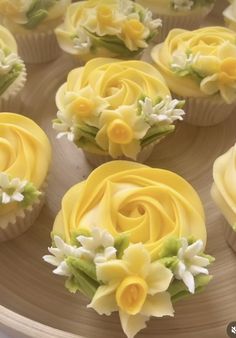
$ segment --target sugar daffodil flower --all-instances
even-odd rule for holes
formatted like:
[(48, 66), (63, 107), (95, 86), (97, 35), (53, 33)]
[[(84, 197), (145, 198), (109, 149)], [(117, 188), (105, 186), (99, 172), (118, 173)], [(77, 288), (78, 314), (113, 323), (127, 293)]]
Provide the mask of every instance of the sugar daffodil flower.
[(109, 149), (109, 153), (114, 157), (118, 157), (124, 155), (131, 158), (135, 159), (137, 155), (141, 148), (140, 141), (139, 141), (146, 133), (149, 128), (149, 126), (145, 121), (142, 116), (138, 116), (136, 107), (128, 106), (124, 106), (119, 108), (115, 111), (108, 110), (104, 112), (100, 119), (100, 123), (101, 127), (96, 137), (96, 140), (100, 147), (104, 149)]
[(132, 338), (140, 330), (146, 326), (146, 322), (150, 316), (160, 317), (167, 316), (173, 316), (174, 311), (172, 305), (169, 293), (167, 291), (173, 276), (170, 270), (166, 268), (158, 262), (151, 262), (150, 256), (148, 252), (142, 244), (135, 244), (125, 250), (122, 260), (111, 260), (105, 263), (97, 265), (97, 279), (103, 283), (97, 290), (91, 302), (88, 306), (92, 308), (100, 314), (110, 315), (114, 311), (119, 311), (121, 323), (123, 329), (128, 338)]

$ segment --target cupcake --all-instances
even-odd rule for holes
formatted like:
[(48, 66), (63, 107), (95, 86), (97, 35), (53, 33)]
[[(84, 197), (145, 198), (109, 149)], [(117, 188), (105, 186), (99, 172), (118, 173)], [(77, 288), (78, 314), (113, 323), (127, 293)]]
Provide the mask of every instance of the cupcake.
[(16, 42), (13, 36), (7, 29), (0, 25), (0, 111), (8, 111), (15, 108), (15, 111), (19, 111), (21, 107), (21, 101), (20, 97), (21, 91), (25, 83), (26, 79), (26, 69), (24, 64), (20, 57), (17, 54), (17, 47)]
[(132, 338), (142, 329), (146, 327), (146, 322), (152, 317), (174, 316), (173, 302), (202, 290), (211, 278), (208, 271), (208, 266), (214, 260), (211, 256), (204, 254), (206, 239), (206, 231), (203, 207), (197, 194), (188, 182), (179, 176), (172, 172), (160, 169), (152, 168), (134, 162), (124, 161), (115, 161), (104, 164), (92, 172), (87, 180), (72, 187), (65, 195), (62, 200), (61, 210), (56, 217), (52, 232), (53, 244), (49, 249), (50, 255), (44, 256), (44, 260), (54, 266), (54, 273), (66, 277), (66, 288), (73, 293), (80, 291), (90, 299), (88, 307), (93, 309), (99, 314), (108, 316), (113, 312), (119, 312), (122, 329), (128, 338)]
[(199, 28), (201, 24), (204, 19), (210, 12), (214, 6), (215, 0), (156, 0), (136, 0), (136, 2), (144, 6), (149, 8), (153, 13), (155, 17), (161, 18), (163, 25), (160, 35), (158, 35), (158, 40), (163, 41), (166, 37), (171, 29), (176, 28), (190, 29), (195, 29)]
[(34, 222), (38, 215), (42, 207), (44, 200), (46, 179), (51, 157), (51, 150), (49, 140), (41, 128), (32, 121), (24, 116), (11, 113), (0, 113), (0, 185), (0, 241), (5, 241), (17, 237), (27, 230)]
[(236, 31), (236, 1), (234, 0), (233, 1), (229, 1), (231, 2), (230, 6), (229, 6), (224, 10), (223, 14), (226, 26), (231, 29), (235, 31)]
[(71, 141), (84, 150), (89, 161), (95, 166), (112, 159), (125, 158), (141, 161), (145, 161), (150, 154), (154, 144), (158, 142), (175, 128), (174, 121), (181, 120), (184, 114), (182, 101), (172, 99), (168, 88), (159, 72), (151, 65), (142, 61), (126, 61), (104, 58), (97, 58), (90, 61), (83, 67), (76, 68), (70, 72), (65, 83), (58, 90), (56, 96), (56, 103), (58, 110), (57, 119), (53, 121), (53, 126), (58, 132), (58, 138), (65, 136)]
[(64, 23), (55, 30), (60, 47), (66, 52), (75, 56), (76, 60), (87, 61), (92, 58), (97, 57), (115, 57), (127, 59), (131, 59), (138, 58), (158, 31), (158, 29), (161, 25), (161, 20), (157, 19), (153, 21), (151, 12), (139, 5), (129, 0), (105, 0), (103, 1), (95, 0), (75, 2), (68, 7)]
[(236, 105), (236, 33), (224, 27), (206, 27), (194, 31), (190, 31), (179, 29), (172, 30), (168, 35), (164, 43), (158, 45), (153, 48), (151, 54), (152, 58), (158, 69), (164, 77), (169, 87), (176, 97), (186, 100), (186, 121), (193, 125), (208, 126), (217, 124), (224, 120), (229, 116)]
[(227, 223), (225, 223), (225, 236), (226, 240), (231, 247), (236, 253), (236, 192), (235, 188), (236, 176), (236, 144), (229, 149), (226, 153), (217, 158), (214, 164), (213, 169), (213, 174), (214, 182), (211, 190), (211, 194), (213, 199), (226, 219)]
[(54, 28), (62, 22), (65, 11), (67, 7), (71, 2), (71, 0), (44, 1), (40, 0), (0, 0), (0, 14), (2, 23), (13, 33), (16, 38), (19, 48), (19, 54), (26, 63), (41, 63), (51, 61), (58, 57), (60, 53), (60, 49), (57, 43), (54, 32)]

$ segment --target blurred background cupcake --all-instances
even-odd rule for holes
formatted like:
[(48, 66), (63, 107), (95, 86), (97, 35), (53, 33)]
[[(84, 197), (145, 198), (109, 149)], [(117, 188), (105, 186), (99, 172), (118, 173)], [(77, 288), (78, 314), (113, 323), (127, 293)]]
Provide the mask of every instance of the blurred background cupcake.
[(20, 111), (21, 107), (21, 92), (24, 85), (26, 81), (26, 69), (24, 64), (21, 58), (17, 54), (17, 47), (16, 42), (13, 36), (7, 29), (0, 25), (0, 111), (10, 111), (13, 109), (18, 112)]
[(43, 205), (44, 200), (46, 180), (51, 158), (51, 149), (49, 141), (46, 135), (40, 127), (33, 121), (21, 115), (10, 113), (0, 113), (0, 128), (1, 132), (0, 143), (0, 236), (0, 242), (11, 239), (20, 235), (28, 229), (33, 224), (39, 213)]
[(90, 61), (83, 67), (72, 70), (67, 77), (67, 82), (60, 87), (56, 95), (56, 102), (58, 110), (57, 117), (52, 126), (58, 131), (58, 138), (65, 136), (83, 150), (88, 160), (95, 166), (112, 159), (121, 158), (127, 158), (143, 162), (148, 158), (155, 144), (175, 129), (174, 122), (182, 119), (184, 112), (182, 108), (184, 102), (177, 100), (172, 100), (170, 92), (164, 80), (158, 71), (148, 63), (141, 61), (126, 61), (103, 58), (98, 58)]
[(53, 60), (53, 59), (57, 58), (60, 53), (60, 49), (55, 38), (54, 29), (57, 25), (61, 23), (67, 7), (71, 2), (71, 0), (51, 0), (47, 1), (37, 0), (0, 0), (0, 14), (2, 23), (13, 33), (16, 38), (19, 48), (19, 54), (26, 63), (41, 63)]
[(115, 57), (129, 59), (133, 59), (139, 57), (142, 52), (148, 45), (148, 44), (157, 33), (161, 25), (161, 20), (157, 19), (153, 21), (151, 12), (139, 5), (129, 0), (107, 0), (103, 1), (95, 0), (81, 1), (72, 4), (68, 7), (64, 23), (55, 29), (58, 41), (62, 49), (66, 52), (77, 57), (77, 60), (87, 61), (92, 58), (97, 57)]
[(218, 207), (224, 216), (227, 222), (224, 229), (225, 235), (226, 240), (231, 247), (236, 253), (236, 191), (235, 187), (236, 181), (236, 144), (229, 149), (226, 153), (217, 158), (214, 164), (213, 169), (213, 175), (214, 181), (211, 192), (212, 197)]
[(167, 35), (171, 29), (176, 28), (195, 29), (199, 27), (206, 16), (210, 13), (214, 6), (216, 0), (136, 0), (136, 2), (148, 8), (153, 12), (154, 16), (162, 19), (163, 26), (161, 31), (157, 38), (159, 42), (160, 41), (164, 40)]
[(186, 100), (186, 121), (194, 125), (205, 126), (214, 125), (226, 119), (231, 113), (236, 106), (236, 33), (224, 27), (206, 27), (194, 31), (190, 31), (179, 29), (173, 29), (168, 35), (164, 43), (159, 44), (152, 49), (151, 56), (158, 69), (164, 77), (171, 91), (178, 97)]
[(236, 31), (236, 1), (234, 0), (232, 0), (230, 5), (223, 11), (223, 14), (226, 26), (231, 29), (235, 31)]

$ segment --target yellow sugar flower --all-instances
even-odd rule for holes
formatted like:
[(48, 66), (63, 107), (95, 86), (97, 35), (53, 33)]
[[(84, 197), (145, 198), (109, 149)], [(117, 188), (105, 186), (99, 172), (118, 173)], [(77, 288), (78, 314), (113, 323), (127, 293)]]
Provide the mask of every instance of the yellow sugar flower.
[(99, 114), (109, 105), (100, 96), (95, 93), (93, 89), (89, 85), (82, 89), (77, 92), (73, 91), (66, 91), (66, 84), (63, 84), (59, 90), (56, 96), (56, 102), (59, 109), (66, 117), (72, 120), (76, 123), (77, 122), (81, 122), (86, 123), (92, 126), (98, 127), (99, 121)]
[(137, 108), (134, 106), (123, 106), (114, 111), (110, 110), (104, 111), (100, 119), (100, 129), (96, 137), (96, 141), (101, 148), (108, 151), (111, 156), (115, 158), (124, 155), (131, 158), (135, 159), (140, 150), (141, 150), (140, 141), (145, 135), (147, 131), (150, 127), (145, 121), (142, 117), (137, 115)]
[(138, 50), (140, 48), (146, 48), (148, 45), (146, 41), (150, 33), (150, 30), (141, 22), (136, 18), (132, 18), (127, 20), (123, 22), (121, 36), (124, 41), (125, 45), (132, 51)]
[(103, 4), (99, 4), (92, 9), (85, 9), (85, 18), (83, 23), (83, 27), (85, 27), (90, 33), (95, 33), (99, 36), (112, 35), (118, 35), (121, 31), (121, 24), (123, 17), (116, 9), (115, 6), (110, 4), (110, 6)]
[(172, 306), (170, 294), (167, 291), (173, 276), (172, 272), (158, 262), (151, 262), (150, 255), (143, 244), (139, 243), (130, 246), (125, 251), (122, 260), (112, 260), (97, 265), (97, 274), (98, 280), (105, 284), (98, 288), (91, 302), (88, 306), (100, 314), (110, 315), (114, 311), (118, 309), (122, 327), (128, 338), (132, 338), (138, 332), (146, 326), (146, 322), (150, 316), (158, 317), (169, 316), (173, 316), (174, 311)]

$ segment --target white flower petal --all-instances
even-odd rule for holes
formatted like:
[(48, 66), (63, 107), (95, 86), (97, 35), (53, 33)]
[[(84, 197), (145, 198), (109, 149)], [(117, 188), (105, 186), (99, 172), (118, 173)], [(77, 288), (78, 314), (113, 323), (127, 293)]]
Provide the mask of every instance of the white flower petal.
[(44, 255), (43, 258), (44, 261), (54, 266), (57, 266), (61, 263), (58, 258), (55, 257), (51, 255)]
[(186, 248), (185, 252), (185, 256), (187, 259), (191, 259), (192, 258), (199, 253), (202, 252), (204, 245), (202, 240), (198, 240)]
[(191, 265), (189, 269), (190, 273), (192, 273), (193, 276), (195, 276), (199, 274), (203, 274), (208, 275), (209, 273), (207, 269), (203, 267)]
[(11, 198), (10, 197), (7, 193), (3, 192), (2, 195), (2, 202), (3, 204), (7, 204), (11, 202)]
[(12, 200), (19, 202), (22, 202), (24, 199), (24, 195), (20, 194), (22, 193), (16, 192), (11, 196)]
[(190, 293), (194, 294), (195, 290), (195, 283), (193, 275), (188, 271), (184, 271), (186, 272), (183, 275), (183, 281), (184, 283), (187, 287)]

